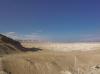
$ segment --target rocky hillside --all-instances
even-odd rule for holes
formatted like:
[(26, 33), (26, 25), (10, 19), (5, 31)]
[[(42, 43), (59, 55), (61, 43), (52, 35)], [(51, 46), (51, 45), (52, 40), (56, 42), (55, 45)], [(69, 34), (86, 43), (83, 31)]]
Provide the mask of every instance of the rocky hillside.
[(21, 52), (30, 51), (36, 51), (41, 49), (35, 48), (25, 48), (20, 44), (21, 43), (17, 41), (5, 36), (1, 34), (0, 35), (0, 55), (5, 54), (17, 53), (23, 51)]
[(0, 35), (0, 55), (5, 54), (7, 54), (19, 52), (21, 51), (20, 48), (21, 50), (21, 46), (19, 42), (5, 36), (1, 34)]

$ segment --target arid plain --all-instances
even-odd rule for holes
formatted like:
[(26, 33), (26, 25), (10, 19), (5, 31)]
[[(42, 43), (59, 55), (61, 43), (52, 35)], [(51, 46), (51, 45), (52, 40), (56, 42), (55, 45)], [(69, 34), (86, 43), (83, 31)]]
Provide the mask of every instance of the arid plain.
[[(17, 41), (15, 41), (11, 39), (1, 35), (0, 44), (0, 74), (100, 74), (100, 43), (95, 42), (87, 43), (57, 43), (45, 42), (35, 43), (29, 42), (21, 43), (21, 44)], [(28, 48), (25, 48), (26, 47)]]

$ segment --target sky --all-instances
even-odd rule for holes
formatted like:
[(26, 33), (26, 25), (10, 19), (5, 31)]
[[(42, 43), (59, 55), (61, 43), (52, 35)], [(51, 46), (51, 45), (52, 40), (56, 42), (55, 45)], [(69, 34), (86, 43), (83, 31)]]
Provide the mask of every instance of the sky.
[(71, 41), (88, 40), (100, 40), (100, 5), (100, 1), (98, 0), (0, 0), (0, 33), (5, 33), (11, 35), (16, 33), (18, 35), (31, 36), (31, 38), (38, 38), (36, 37), (47, 39), (58, 41)]

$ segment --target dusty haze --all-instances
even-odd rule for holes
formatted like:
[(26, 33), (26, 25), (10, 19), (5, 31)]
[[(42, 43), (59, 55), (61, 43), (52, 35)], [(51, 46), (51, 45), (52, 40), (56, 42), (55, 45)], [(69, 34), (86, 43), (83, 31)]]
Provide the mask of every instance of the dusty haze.
[(31, 48), (34, 47), (41, 48), (45, 50), (49, 50), (58, 51), (69, 51), (78, 50), (82, 51), (95, 50), (100, 48), (100, 42), (93, 42), (81, 43), (83, 42), (77, 43), (58, 43), (46, 42), (40, 43), (42, 42), (38, 43), (40, 42), (36, 43), (32, 42), (34, 43), (30, 42), (27, 42), (29, 43), (25, 42), (20, 43), (25, 47)]

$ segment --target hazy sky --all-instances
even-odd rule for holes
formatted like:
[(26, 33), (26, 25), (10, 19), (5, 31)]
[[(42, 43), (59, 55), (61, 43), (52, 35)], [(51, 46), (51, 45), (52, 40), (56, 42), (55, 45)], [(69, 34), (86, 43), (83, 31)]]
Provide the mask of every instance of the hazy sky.
[(98, 0), (0, 0), (0, 32), (16, 32), (19, 34), (27, 35), (33, 33), (38, 33), (40, 36), (49, 38), (55, 40), (72, 40), (89, 39), (99, 39), (100, 35), (100, 1)]

